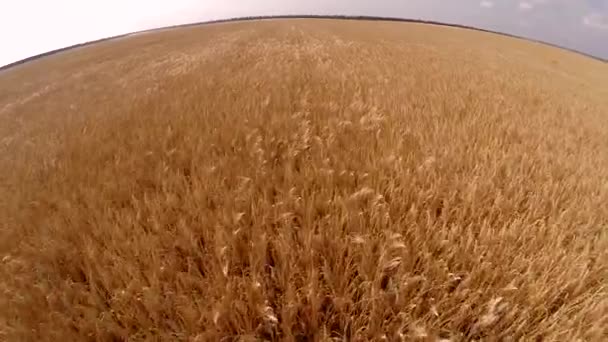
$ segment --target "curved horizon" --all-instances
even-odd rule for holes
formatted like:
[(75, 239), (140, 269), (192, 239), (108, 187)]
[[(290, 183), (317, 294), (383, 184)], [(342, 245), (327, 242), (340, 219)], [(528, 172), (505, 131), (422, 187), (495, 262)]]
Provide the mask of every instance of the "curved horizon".
[(545, 42), (606, 60), (608, 55), (608, 0), (586, 0), (574, 2), (567, 0), (466, 0), (455, 2), (446, 2), (438, 0), (338, 0), (328, 3), (322, 0), (292, 1), (278, 0), (210, 0), (202, 2), (194, 0), (175, 0), (170, 2), (134, 0), (126, 3), (118, 0), (96, 1), (84, 3), (73, 0), (62, 0), (50, 3), (43, 3), (33, 0), (8, 0), (0, 14), (0, 39), (4, 48), (0, 54), (0, 65), (6, 65), (48, 52), (89, 42), (148, 30), (181, 25), (254, 16), (258, 17), (291, 15), (392, 17), (461, 25), (526, 38), (530, 40)]
[(186, 27), (206, 25), (231, 22), (263, 20), (268, 19), (323, 19), (346, 20), (367, 20), (386, 21), (423, 24), (450, 27), (489, 33), (540, 44), (570, 52), (602, 62), (606, 63), (608, 60), (603, 57), (543, 40), (517, 35), (502, 31), (498, 31), (474, 26), (448, 22), (400, 17), (359, 15), (348, 15), (342, 14), (322, 15), (308, 14), (302, 15), (297, 14), (295, 15), (275, 15), (245, 16), (203, 21), (181, 24), (164, 26), (128, 32), (116, 35), (108, 36), (58, 48), (30, 56), (4, 65), (0, 65), (0, 71), (4, 71), (23, 64), (42, 58), (77, 48), (142, 33), (152, 32), (169, 29), (175, 29)]

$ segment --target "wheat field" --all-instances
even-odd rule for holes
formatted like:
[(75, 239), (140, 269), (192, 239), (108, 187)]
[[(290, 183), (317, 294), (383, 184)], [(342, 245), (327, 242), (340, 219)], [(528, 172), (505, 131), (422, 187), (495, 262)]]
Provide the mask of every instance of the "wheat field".
[(0, 72), (0, 340), (13, 341), (451, 341), (608, 341), (608, 64), (548, 46), (482, 32), (410, 23), (297, 19), (224, 23), (163, 30), (116, 39), (42, 58)]

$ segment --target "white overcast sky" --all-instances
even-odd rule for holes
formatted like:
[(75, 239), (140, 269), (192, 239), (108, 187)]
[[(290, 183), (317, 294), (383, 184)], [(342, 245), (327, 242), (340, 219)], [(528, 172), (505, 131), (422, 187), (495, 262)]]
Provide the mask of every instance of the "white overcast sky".
[(293, 14), (340, 14), (385, 16), (432, 20), (476, 26), (546, 41), (608, 59), (608, 0), (374, 0), (149, 0), (1, 0), (0, 5), (0, 66), (43, 52), (92, 40), (135, 31), (171, 25), (250, 15)]

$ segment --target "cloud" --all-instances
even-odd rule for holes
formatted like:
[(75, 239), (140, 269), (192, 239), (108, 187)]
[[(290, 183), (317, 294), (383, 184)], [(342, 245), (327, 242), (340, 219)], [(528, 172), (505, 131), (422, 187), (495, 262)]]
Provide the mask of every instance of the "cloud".
[(550, 0), (529, 0), (525, 1), (520, 1), (518, 5), (519, 10), (526, 11), (528, 11), (534, 9), (535, 7), (541, 5), (539, 6), (550, 4)]
[(491, 1), (483, 0), (485, 1), (481, 1), (479, 5), (484, 8), (490, 8), (494, 7), (494, 3)]
[(608, 30), (608, 14), (596, 13), (592, 13), (583, 17), (583, 24), (586, 26), (598, 29), (604, 30)]
[(528, 2), (520, 2), (518, 7), (519, 7), (520, 10), (525, 10), (523, 11), (531, 10), (534, 6), (534, 5)]

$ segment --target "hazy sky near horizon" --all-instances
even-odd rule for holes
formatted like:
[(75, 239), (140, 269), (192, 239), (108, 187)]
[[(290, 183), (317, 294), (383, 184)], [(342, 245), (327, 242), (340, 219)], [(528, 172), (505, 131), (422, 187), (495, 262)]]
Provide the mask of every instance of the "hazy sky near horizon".
[(55, 49), (115, 35), (164, 26), (251, 15), (299, 14), (336, 14), (385, 16), (431, 20), (467, 25), (499, 31), (545, 41), (608, 59), (608, 0), (462, 0), (456, 1), (436, 0), (336, 0), (331, 2), (324, 0), (109, 0), (102, 1), (62, 0), (49, 1), (38, 0), (5, 0), (0, 6), (0, 66)]

